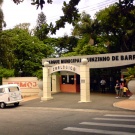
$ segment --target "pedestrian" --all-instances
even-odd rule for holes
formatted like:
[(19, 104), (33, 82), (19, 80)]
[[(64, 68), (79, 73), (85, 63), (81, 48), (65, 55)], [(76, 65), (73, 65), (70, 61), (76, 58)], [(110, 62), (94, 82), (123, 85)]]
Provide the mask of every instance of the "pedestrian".
[(106, 81), (102, 78), (100, 82), (101, 88), (101, 92), (104, 93), (105, 93), (105, 89)]
[(97, 91), (97, 81), (98, 80), (94, 79), (93, 84), (93, 91)]
[(116, 98), (120, 98), (120, 84), (119, 80), (116, 80), (115, 88), (116, 94)]
[(123, 88), (123, 96), (126, 97), (127, 97), (127, 93), (128, 89), (125, 85)]
[(124, 83), (122, 82), (121, 81), (120, 86), (119, 97), (122, 97), (123, 95), (123, 91)]

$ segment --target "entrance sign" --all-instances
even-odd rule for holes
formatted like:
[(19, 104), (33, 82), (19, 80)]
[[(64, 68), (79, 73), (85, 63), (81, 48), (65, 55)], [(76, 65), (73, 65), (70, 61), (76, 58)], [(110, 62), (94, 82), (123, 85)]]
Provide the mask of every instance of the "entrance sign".
[(73, 72), (79, 74), (80, 74), (80, 67), (74, 65), (68, 64), (60, 64), (56, 65), (52, 67), (50, 67), (50, 69), (49, 74), (59, 71), (68, 71)]
[(86, 59), (88, 60), (88, 64), (90, 67), (91, 68), (101, 68), (110, 67), (123, 66), (133, 64), (135, 64), (135, 51), (131, 52), (127, 52), (115, 53), (105, 54), (91, 55), (75, 56), (69, 57), (53, 58), (43, 59), (42, 62), (42, 66), (45, 61), (48, 61), (50, 66), (52, 66), (62, 64), (70, 64), (80, 66), (81, 64), (81, 59), (85, 58)]
[(83, 79), (82, 78), (81, 83), (85, 83), (85, 79)]

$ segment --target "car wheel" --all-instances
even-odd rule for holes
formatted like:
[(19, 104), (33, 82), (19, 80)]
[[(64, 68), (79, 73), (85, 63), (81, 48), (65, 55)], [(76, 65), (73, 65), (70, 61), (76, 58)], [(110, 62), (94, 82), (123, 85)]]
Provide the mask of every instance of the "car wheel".
[(2, 102), (1, 104), (0, 102), (0, 106), (2, 109), (6, 107), (4, 106), (6, 106), (4, 102)]
[(19, 104), (19, 102), (15, 103), (14, 102), (14, 106), (18, 106)]

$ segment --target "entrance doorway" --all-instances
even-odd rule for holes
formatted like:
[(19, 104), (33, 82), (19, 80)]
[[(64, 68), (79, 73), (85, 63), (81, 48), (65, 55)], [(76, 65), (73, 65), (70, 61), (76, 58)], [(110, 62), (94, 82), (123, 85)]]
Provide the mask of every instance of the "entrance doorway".
[(60, 91), (63, 92), (68, 92), (75, 93), (80, 92), (80, 75), (69, 72), (62, 72), (60, 78)]

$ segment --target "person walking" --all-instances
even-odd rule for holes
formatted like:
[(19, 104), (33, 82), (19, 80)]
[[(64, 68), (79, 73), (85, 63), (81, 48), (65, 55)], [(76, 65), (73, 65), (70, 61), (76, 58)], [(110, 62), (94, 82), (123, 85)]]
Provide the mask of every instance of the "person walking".
[(121, 81), (120, 86), (119, 97), (122, 97), (123, 95), (123, 91), (124, 83), (122, 82)]
[(102, 77), (102, 80), (100, 82), (101, 88), (101, 92), (104, 93), (105, 93), (105, 88), (106, 82)]
[(116, 94), (116, 98), (120, 98), (120, 84), (119, 80), (116, 80), (115, 88)]

